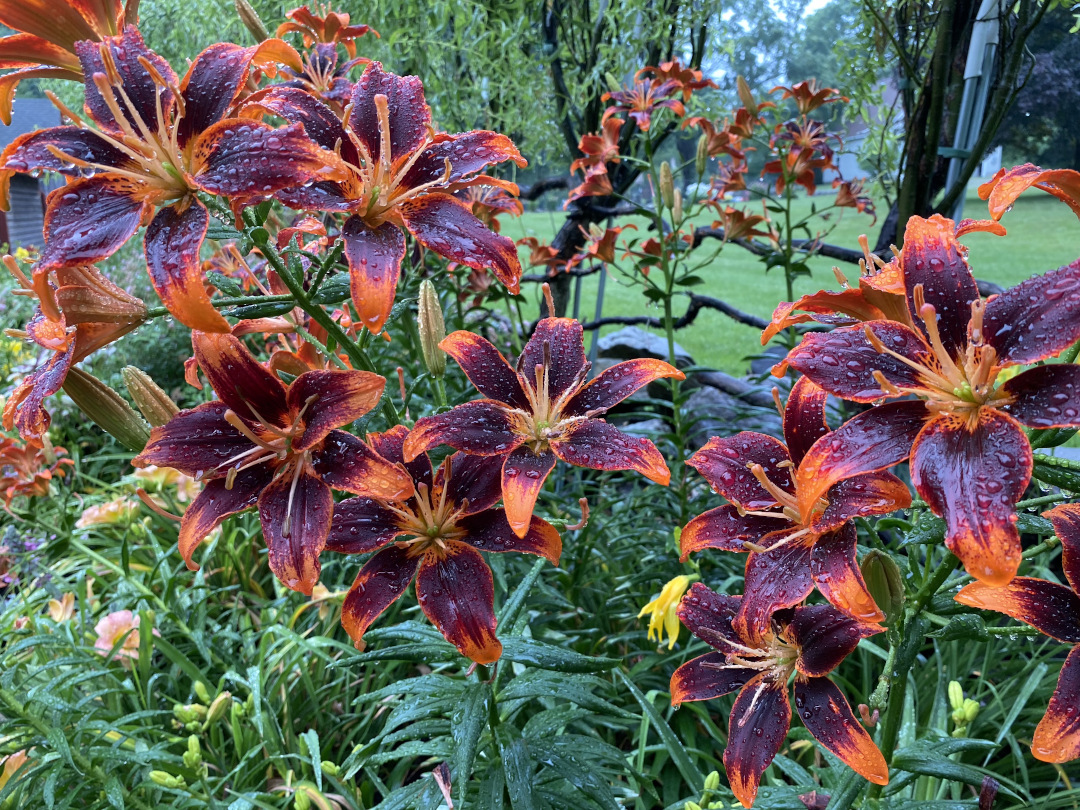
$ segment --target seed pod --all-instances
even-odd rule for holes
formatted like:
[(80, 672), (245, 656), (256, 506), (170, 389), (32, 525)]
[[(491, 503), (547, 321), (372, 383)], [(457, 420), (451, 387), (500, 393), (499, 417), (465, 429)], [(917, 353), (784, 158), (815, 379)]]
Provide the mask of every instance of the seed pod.
[(872, 549), (864, 558), (861, 565), (862, 574), (870, 594), (886, 617), (885, 623), (890, 624), (901, 614), (904, 605), (905, 593), (901, 572), (895, 561), (886, 553)]
[(62, 388), (85, 415), (102, 429), (114, 437), (128, 450), (138, 452), (144, 448), (150, 436), (150, 427), (143, 419), (123, 398), (107, 385), (78, 368), (71, 368)]
[(446, 355), (438, 345), (446, 336), (446, 331), (442, 308), (434, 287), (430, 281), (424, 279), (420, 286), (418, 306), (418, 325), (421, 341), (421, 347), (424, 363), (429, 373), (436, 377), (443, 377), (446, 366)]
[(659, 188), (662, 204), (669, 209), (673, 207), (674, 199), (674, 182), (670, 164), (665, 161), (661, 164), (659, 172)]
[(235, 8), (240, 19), (244, 25), (250, 32), (257, 42), (262, 42), (270, 38), (269, 32), (265, 25), (254, 9), (247, 0), (234, 0)]
[(139, 411), (152, 427), (162, 426), (179, 413), (180, 409), (171, 399), (146, 373), (134, 366), (129, 366), (122, 368), (121, 375), (130, 396)]
[(708, 139), (707, 135), (703, 133), (698, 140), (695, 161), (695, 167), (698, 177), (704, 176), (707, 165), (708, 156)]

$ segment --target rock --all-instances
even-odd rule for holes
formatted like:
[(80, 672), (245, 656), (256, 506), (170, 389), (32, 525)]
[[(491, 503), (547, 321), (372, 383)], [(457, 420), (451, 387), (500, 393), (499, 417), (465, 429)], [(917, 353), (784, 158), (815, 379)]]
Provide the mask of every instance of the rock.
[(751, 376), (756, 377), (770, 375), (772, 367), (784, 359), (788, 353), (788, 349), (786, 345), (781, 342), (777, 341), (764, 348), (761, 354), (755, 357), (751, 360), (750, 369)]
[(707, 386), (701, 386), (689, 397), (683, 409), (684, 416), (693, 422), (688, 433), (689, 447), (695, 450), (705, 444), (711, 436), (730, 436), (742, 431), (754, 431), (782, 437), (781, 420), (775, 408), (770, 405), (752, 405), (739, 398)]
[[(669, 361), (668, 347), (666, 338), (632, 326), (628, 326), (610, 334), (601, 337), (598, 342), (598, 358), (620, 361), (649, 357)], [(694, 365), (693, 359), (688, 352), (676, 343), (675, 345), (676, 367), (683, 368)]]

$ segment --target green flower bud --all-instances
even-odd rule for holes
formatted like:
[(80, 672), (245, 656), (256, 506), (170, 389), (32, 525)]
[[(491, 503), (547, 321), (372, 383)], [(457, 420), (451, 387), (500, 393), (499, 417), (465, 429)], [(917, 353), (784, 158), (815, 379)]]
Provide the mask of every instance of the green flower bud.
[(323, 760), (321, 763), (321, 768), (323, 772), (329, 776), (334, 777), (338, 776), (340, 772), (340, 769), (337, 764), (327, 760)]
[(659, 190), (662, 202), (665, 207), (671, 209), (674, 203), (674, 182), (671, 167), (669, 163), (665, 161), (660, 165), (659, 174)]
[(63, 385), (63, 389), (85, 415), (127, 449), (136, 452), (142, 451), (149, 439), (150, 427), (132, 407), (109, 386), (78, 368), (70, 369)]
[(683, 218), (683, 201), (681, 191), (678, 189), (674, 189), (674, 199), (672, 207), (672, 217), (675, 223), (681, 223)]
[(213, 700), (209, 708), (206, 721), (207, 727), (213, 724), (224, 717), (225, 713), (233, 703), (231, 693), (227, 691), (224, 691)]
[(207, 707), (199, 704), (189, 704), (187, 705), (175, 704), (173, 708), (173, 714), (178, 721), (185, 724), (196, 722), (200, 722), (206, 717), (207, 711)]
[(270, 38), (270, 34), (265, 25), (252, 6), (245, 0), (234, 0), (235, 8), (240, 19), (244, 25), (252, 35), (258, 44)]
[(895, 561), (886, 553), (872, 549), (864, 558), (861, 564), (861, 571), (869, 592), (875, 602), (886, 616), (885, 623), (890, 624), (900, 616), (904, 606), (905, 592), (901, 572)]
[(186, 787), (186, 781), (180, 776), (174, 776), (168, 772), (157, 770), (152, 770), (149, 774), (149, 778), (153, 783), (162, 787), (173, 789), (178, 789)]
[(699, 177), (704, 175), (706, 170), (708, 158), (708, 139), (707, 135), (703, 133), (698, 140), (695, 161), (695, 168)]
[(748, 84), (743, 76), (739, 75), (737, 78), (737, 90), (741, 103), (747, 110), (756, 115), (758, 111), (758, 105)]
[(963, 708), (964, 700), (964, 693), (961, 684), (954, 680), (949, 683), (948, 688), (948, 695), (951, 707), (953, 711), (958, 711)]
[(300, 788), (294, 793), (293, 806), (296, 810), (309, 810), (312, 804), (311, 799), (306, 790)]
[(611, 72), (605, 72), (605, 80), (610, 92), (623, 92), (623, 86)]
[(196, 681), (194, 685), (194, 691), (198, 699), (205, 704), (210, 704), (212, 699), (205, 683), (201, 681)]
[(182, 759), (186, 767), (192, 770), (196, 770), (202, 763), (202, 755), (199, 737), (195, 734), (191, 734), (188, 738), (187, 750), (183, 755)]
[(963, 704), (962, 713), (967, 725), (975, 720), (980, 710), (980, 706), (978, 702), (972, 699), (966, 699)]
[(152, 427), (162, 426), (178, 414), (180, 409), (162, 389), (145, 373), (136, 367), (128, 365), (122, 369), (121, 374), (129, 395), (141, 414)]
[(720, 774), (716, 771), (711, 771), (705, 779), (704, 788), (707, 791), (716, 791), (720, 785)]
[(684, 805), (683, 810), (702, 810), (701, 806), (697, 802), (691, 801), (687, 801)]
[(435, 377), (443, 377), (446, 366), (446, 353), (437, 345), (447, 336), (442, 308), (433, 284), (428, 279), (420, 283), (418, 307), (418, 327), (421, 340), (421, 347), (424, 364), (428, 371)]

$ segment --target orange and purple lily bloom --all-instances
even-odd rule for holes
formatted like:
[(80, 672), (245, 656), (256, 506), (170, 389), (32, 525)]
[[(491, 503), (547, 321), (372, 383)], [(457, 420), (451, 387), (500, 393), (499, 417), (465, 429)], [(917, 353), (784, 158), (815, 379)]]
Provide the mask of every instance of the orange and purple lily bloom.
[(668, 485), (671, 475), (659, 451), (649, 439), (630, 437), (598, 417), (652, 381), (662, 378), (683, 379), (685, 375), (665, 362), (647, 358), (618, 363), (586, 383), (590, 365), (585, 358), (582, 325), (573, 319), (549, 318), (540, 320), (514, 368), (489, 341), (467, 331), (453, 332), (438, 345), (457, 361), (471, 382), (488, 398), (462, 404), (444, 413), (421, 418), (405, 442), (404, 457), (410, 461), (434, 446), (445, 444), (465, 453), (502, 458), (502, 495), (508, 520), (519, 537), (525, 536), (539, 491), (558, 459), (575, 466), (604, 470), (633, 470), (662, 485)]
[(730, 503), (701, 514), (689, 522), (679, 536), (682, 562), (692, 553), (708, 548), (750, 553), (745, 568), (745, 594), (735, 621), (740, 633), (749, 636), (768, 631), (774, 611), (801, 603), (816, 587), (831, 604), (858, 621), (877, 623), (886, 618), (867, 590), (857, 562), (857, 532), (852, 518), (890, 513), (911, 505), (911, 494), (902, 480), (887, 472), (866, 473), (839, 481), (813, 502), (799, 497), (803, 489), (814, 484), (803, 475), (801, 462), (816, 441), (830, 432), (825, 420), (826, 393), (803, 376), (793, 387), (784, 412), (783, 425), (786, 444), (768, 435), (746, 432), (723, 438), (713, 438), (687, 461)]
[(738, 691), (729, 719), (729, 736), (723, 759), (732, 791), (745, 808), (753, 806), (762, 776), (781, 748), (790, 728), (792, 713), (788, 695), (788, 682), (794, 674), (794, 698), (800, 719), (817, 741), (864, 778), (881, 785), (888, 784), (888, 768), (878, 748), (856, 718), (844, 694), (828, 676), (858, 645), (860, 640), (883, 631), (879, 625), (859, 623), (829, 605), (813, 605), (781, 610), (772, 615), (767, 633), (749, 636), (739, 631), (734, 621), (745, 597), (721, 595), (696, 582), (682, 599), (676, 614), (689, 631), (715, 650), (681, 665), (670, 678), (671, 704), (708, 700)]
[(517, 293), (522, 270), (513, 241), (490, 231), (454, 193), (474, 185), (498, 186), (517, 194), (517, 185), (478, 173), (490, 165), (511, 160), (524, 168), (527, 163), (507, 136), (481, 130), (451, 135), (434, 132), (421, 81), (384, 72), (379, 62), (371, 62), (355, 85), (344, 125), (327, 105), (300, 89), (274, 86), (256, 94), (245, 108), (252, 114), (269, 113), (306, 127), (308, 134), (327, 150), (337, 150), (338, 172), (335, 178), (292, 187), (275, 195), (293, 209), (348, 213), (342, 231), (351, 279), (352, 299), (360, 317), (360, 323), (374, 333), (381, 331), (392, 309), (408, 234), (434, 253), (474, 269), (489, 268), (510, 292)]
[(349, 498), (336, 504), (327, 550), (349, 554), (376, 552), (361, 569), (343, 604), (342, 624), (360, 649), (366, 629), (403, 593), (415, 578), (418, 602), (427, 617), (462, 654), (481, 664), (491, 664), (501, 656), (502, 644), (497, 640), (492, 573), (480, 552), (520, 552), (542, 556), (557, 566), (561, 553), (561, 538), (553, 526), (534, 516), (523, 538), (514, 534), (503, 510), (494, 507), (500, 496), (501, 459), (454, 453), (435, 472), (426, 453), (405, 462), (402, 448), (408, 431), (400, 425), (384, 434), (370, 434), (368, 440), (378, 455), (410, 472), (415, 494), (407, 500), (366, 497)]
[(1080, 261), (1025, 282), (989, 299), (982, 299), (951, 221), (936, 214), (929, 219), (914, 217), (907, 224), (904, 247), (899, 259), (910, 317), (907, 323), (890, 319), (874, 320), (806, 336), (774, 373), (791, 366), (830, 393), (853, 402), (878, 403), (817, 443), (800, 464), (810, 485), (798, 497), (808, 507), (837, 482), (855, 475), (887, 468), (910, 457), (911, 477), (920, 495), (947, 524), (946, 542), (971, 575), (990, 586), (1004, 586), (1016, 575), (1022, 553), (1014, 508), (1030, 480), (1033, 453), (1023, 429), (1080, 426), (1080, 365), (1042, 364), (1000, 382), (1000, 371), (1053, 357), (1080, 339)]
[(967, 585), (954, 598), (959, 602), (972, 607), (999, 612), (1032, 626), (1044, 634), (1064, 643), (1073, 645), (1064, 663), (1046, 714), (1036, 728), (1032, 741), (1032, 754), (1043, 762), (1060, 763), (1080, 758), (1080, 504), (1063, 504), (1045, 513), (1052, 523), (1062, 546), (1062, 567), (1068, 585), (1027, 577), (1016, 577), (1005, 587), (993, 589), (980, 581)]
[(209, 212), (196, 195), (200, 192), (227, 198), (235, 213), (246, 204), (271, 197), (278, 190), (305, 182), (325, 167), (328, 156), (295, 124), (279, 129), (251, 120), (231, 117), (255, 66), (271, 62), (300, 63), (296, 51), (278, 39), (248, 48), (219, 42), (198, 55), (181, 81), (163, 58), (147, 48), (136, 28), (128, 26), (121, 35), (75, 44), (85, 78), (86, 120), (70, 110), (62, 110), (72, 124), (35, 131), (18, 138), (0, 154), (0, 182), (4, 200), (10, 174), (53, 170), (74, 179), (48, 196), (44, 231), (45, 243), (37, 271), (94, 263), (112, 255), (146, 223), (145, 255), (151, 280), (163, 303), (185, 326), (202, 331), (227, 332), (230, 326), (211, 305), (203, 281), (199, 252), (209, 226)]
[(193, 332), (195, 359), (219, 398), (178, 414), (164, 426), (154, 428), (146, 448), (132, 461), (136, 467), (170, 467), (207, 484), (187, 510), (180, 523), (179, 549), (190, 569), (198, 569), (191, 556), (203, 539), (229, 516), (257, 506), (272, 570), (287, 587), (310, 595), (320, 573), (319, 557), (329, 536), (334, 505), (330, 488), (365, 496), (400, 500), (412, 494), (412, 481), (403, 469), (381, 458), (357, 437), (338, 429), (370, 411), (380, 400), (386, 380), (370, 372), (349, 370), (315, 370), (302, 373), (288, 386), (257, 362), (239, 339), (229, 334)]

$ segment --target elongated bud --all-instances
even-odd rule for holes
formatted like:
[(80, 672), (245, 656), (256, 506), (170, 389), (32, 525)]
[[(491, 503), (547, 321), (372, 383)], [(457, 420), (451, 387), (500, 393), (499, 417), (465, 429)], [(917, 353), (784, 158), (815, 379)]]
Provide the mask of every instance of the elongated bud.
[(948, 688), (948, 695), (951, 707), (953, 711), (957, 711), (963, 708), (964, 700), (964, 693), (961, 684), (954, 680), (949, 683)]
[(870, 551), (864, 558), (861, 565), (861, 571), (869, 592), (878, 606), (886, 617), (885, 623), (890, 624), (901, 614), (904, 605), (905, 593), (902, 576), (898, 566), (891, 556), (875, 549)]
[(707, 791), (714, 791), (718, 789), (720, 785), (720, 777), (718, 771), (711, 771), (705, 779), (704, 788)]
[(672, 208), (674, 200), (674, 181), (670, 164), (665, 161), (661, 164), (659, 172), (659, 189), (663, 205), (668, 208)]
[(605, 72), (605, 80), (610, 92), (623, 92), (623, 86), (611, 72)]
[(683, 810), (702, 810), (701, 806), (697, 802), (691, 801), (687, 801), (684, 805)]
[(321, 768), (323, 772), (332, 777), (338, 776), (340, 772), (339, 766), (333, 762), (328, 760), (321, 760)]
[(189, 704), (185, 705), (179, 704), (174, 704), (173, 711), (174, 717), (181, 723), (185, 724), (200, 721), (207, 716), (207, 707), (200, 704)]
[(446, 336), (446, 331), (442, 308), (433, 284), (425, 279), (420, 285), (418, 307), (418, 325), (421, 341), (421, 346), (424, 363), (429, 373), (436, 377), (443, 377), (446, 366), (446, 355), (438, 345)]
[(209, 705), (212, 699), (205, 683), (201, 681), (196, 681), (194, 685), (194, 691), (198, 699), (203, 703)]
[(187, 750), (183, 755), (182, 759), (186, 767), (192, 770), (197, 769), (202, 763), (202, 754), (200, 740), (197, 734), (191, 734), (188, 738)]
[(969, 698), (964, 701), (962, 711), (965, 721), (969, 724), (975, 720), (980, 710), (980, 706), (978, 702)]
[(744, 107), (748, 109), (752, 114), (756, 115), (758, 111), (758, 105), (748, 84), (741, 74), (737, 78), (737, 91), (740, 99)]
[(144, 448), (150, 436), (150, 427), (143, 419), (124, 399), (106, 384), (77, 368), (71, 368), (62, 387), (81, 411), (103, 430), (111, 435), (128, 450), (138, 452)]
[(232, 703), (232, 699), (231, 693), (227, 691), (222, 691), (213, 701), (209, 706), (206, 722), (207, 727), (222, 719)]
[(698, 177), (703, 176), (707, 166), (708, 156), (708, 139), (707, 135), (703, 133), (698, 140), (695, 161), (695, 167)]
[(683, 216), (683, 201), (681, 191), (680, 189), (674, 189), (674, 198), (672, 208), (672, 218), (677, 223), (681, 223)]
[(262, 42), (270, 38), (269, 32), (265, 25), (252, 6), (245, 0), (234, 0), (235, 7), (239, 18), (255, 39), (256, 42)]
[(186, 783), (182, 776), (174, 776), (165, 771), (157, 770), (152, 770), (149, 774), (150, 781), (162, 787), (173, 789), (177, 789), (186, 787)]
[(129, 366), (122, 368), (121, 375), (130, 396), (139, 411), (152, 427), (162, 426), (179, 413), (180, 409), (171, 399), (146, 373), (134, 366)]

